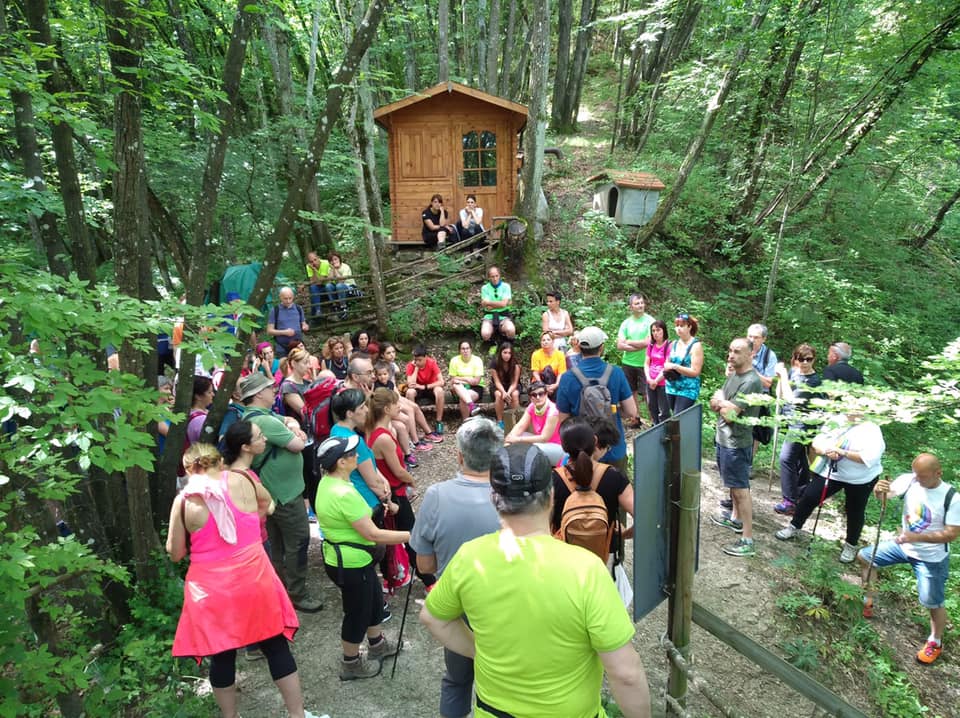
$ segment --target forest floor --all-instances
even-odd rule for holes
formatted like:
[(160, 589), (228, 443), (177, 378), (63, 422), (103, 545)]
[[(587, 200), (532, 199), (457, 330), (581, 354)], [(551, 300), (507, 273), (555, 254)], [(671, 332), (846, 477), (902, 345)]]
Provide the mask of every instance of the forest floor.
[[(385, 661), (381, 675), (373, 679), (343, 683), (337, 679), (341, 613), (339, 593), (322, 571), (316, 527), (310, 550), (310, 588), (326, 602), (324, 610), (314, 615), (300, 614), (301, 626), (294, 647), (308, 710), (335, 718), (368, 718), (436, 715), (443, 667), (441, 649), (420, 624), (418, 614), (425, 596), (421, 582), (413, 582), (399, 663), (392, 679), (393, 659)], [(711, 461), (704, 465), (700, 525), (700, 566), (694, 584), (694, 599), (757, 642), (781, 654), (778, 647), (791, 637), (790, 626), (775, 601), (787, 587), (778, 564), (786, 558), (801, 558), (806, 541), (785, 543), (774, 540), (773, 533), (784, 521), (771, 511), (780, 494), (767, 490), (765, 477), (754, 482), (755, 530), (758, 552), (754, 559), (727, 557), (721, 550), (735, 535), (708, 520), (724, 493)], [(793, 716), (818, 716), (816, 707), (695, 625), (691, 645), (696, 673), (740, 716), (780, 718), (788, 705)], [(960, 659), (947, 651), (935, 667), (922, 668), (914, 663), (914, 653), (926, 635), (925, 626), (903, 621), (900, 612), (880, 610), (875, 624), (890, 643), (900, 668), (908, 672), (933, 716), (955, 716), (960, 702)], [(638, 622), (634, 643), (645, 665), (656, 715), (663, 715), (663, 698), (669, 668), (659, 641), (667, 626), (665, 602)], [(241, 713), (249, 718), (286, 715), (264, 662), (238, 662)], [(456, 470), (454, 424), (450, 422), (446, 441), (422, 457), (421, 465), (415, 472), (420, 494), (432, 483), (452, 478)], [(866, 691), (867, 680), (860, 669), (829, 676), (830, 688), (868, 715), (879, 715)], [(842, 519), (829, 506), (821, 519), (818, 535), (837, 542), (838, 554)], [(405, 591), (388, 598), (393, 616), (385, 626), (388, 637), (397, 638), (407, 595)], [(688, 703), (694, 715), (718, 715), (718, 711), (694, 690)], [(632, 562), (628, 550), (627, 570), (632, 576)], [(852, 587), (857, 583), (853, 570), (849, 572)]]

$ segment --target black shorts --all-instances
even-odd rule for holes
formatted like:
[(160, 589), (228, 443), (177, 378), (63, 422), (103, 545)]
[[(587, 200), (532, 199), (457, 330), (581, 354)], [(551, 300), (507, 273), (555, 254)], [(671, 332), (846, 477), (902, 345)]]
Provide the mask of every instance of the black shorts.
[(623, 364), (622, 368), (631, 389), (634, 393), (639, 393), (645, 396), (646, 380), (643, 366), (637, 367)]

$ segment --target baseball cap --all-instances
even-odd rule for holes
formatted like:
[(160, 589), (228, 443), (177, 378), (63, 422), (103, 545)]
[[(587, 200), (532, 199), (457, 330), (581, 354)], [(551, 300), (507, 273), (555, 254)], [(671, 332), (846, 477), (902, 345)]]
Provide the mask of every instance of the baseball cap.
[(590, 326), (580, 330), (578, 334), (580, 348), (593, 349), (598, 348), (606, 342), (608, 337), (600, 328), (594, 326)]
[(359, 435), (353, 434), (348, 437), (330, 437), (323, 441), (317, 449), (317, 460), (325, 470), (330, 470), (335, 466), (338, 460), (346, 454), (356, 452), (359, 442)]
[(494, 456), (490, 468), (490, 483), (494, 491), (509, 498), (520, 498), (541, 492), (552, 484), (551, 464), (547, 457), (538, 447), (525, 444), (514, 444), (500, 449)]
[(260, 372), (256, 372), (247, 376), (240, 380), (239, 384), (240, 400), (246, 399), (255, 395), (264, 389), (274, 385), (274, 381)]

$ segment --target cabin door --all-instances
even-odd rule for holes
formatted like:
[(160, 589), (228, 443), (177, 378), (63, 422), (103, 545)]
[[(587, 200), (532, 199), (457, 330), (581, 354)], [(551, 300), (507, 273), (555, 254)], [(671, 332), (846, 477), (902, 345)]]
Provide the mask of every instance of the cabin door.
[(455, 129), (454, 145), (457, 149), (456, 202), (455, 211), (459, 212), (465, 205), (467, 194), (476, 195), (477, 205), (484, 210), (484, 226), (489, 230), (491, 217), (508, 213), (509, 208), (500, 206), (498, 187), (504, 172), (508, 172), (510, 167), (509, 158), (504, 156), (504, 151), (500, 146), (506, 138), (503, 128), (494, 122), (480, 122), (461, 123)]

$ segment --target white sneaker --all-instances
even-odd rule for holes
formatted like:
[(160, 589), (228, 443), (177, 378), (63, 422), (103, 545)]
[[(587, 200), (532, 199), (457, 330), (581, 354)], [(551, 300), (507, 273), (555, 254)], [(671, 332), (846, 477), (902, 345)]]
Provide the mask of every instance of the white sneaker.
[(795, 537), (799, 533), (799, 529), (795, 528), (792, 524), (789, 524), (780, 530), (775, 533), (775, 537), (780, 540), (789, 540)]
[(308, 710), (304, 710), (304, 718), (331, 718), (326, 714), (320, 715), (313, 713)]
[(852, 563), (856, 558), (858, 551), (858, 547), (844, 542), (842, 551), (838, 560), (842, 563)]

